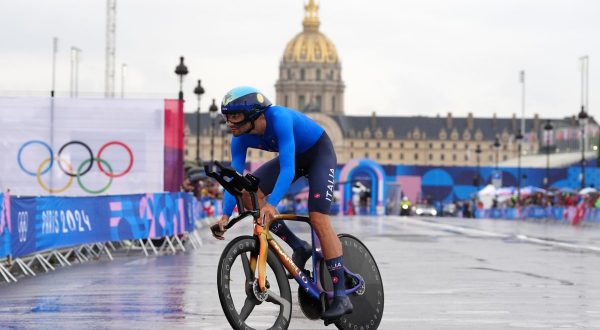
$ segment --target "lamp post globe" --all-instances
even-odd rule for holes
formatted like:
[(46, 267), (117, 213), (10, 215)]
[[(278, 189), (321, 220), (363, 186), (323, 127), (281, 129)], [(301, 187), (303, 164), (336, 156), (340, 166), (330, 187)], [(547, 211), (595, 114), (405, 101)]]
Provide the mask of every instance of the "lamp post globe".
[(184, 58), (182, 55), (180, 58), (180, 62), (176, 67), (174, 72), (179, 76), (180, 87), (179, 92), (179, 100), (183, 100), (183, 93), (182, 86), (184, 78), (189, 72), (187, 67), (184, 63)]
[(546, 148), (546, 174), (544, 180), (545, 189), (549, 189), (549, 182), (550, 178), (549, 173), (550, 163), (549, 159), (550, 155), (550, 137), (552, 133), (553, 129), (553, 126), (550, 120), (547, 120), (547, 121), (543, 128), (546, 133), (546, 142), (545, 140)]
[(201, 84), (201, 80), (198, 80), (198, 83), (193, 92), (197, 95), (198, 104), (197, 105), (197, 114), (196, 141), (196, 161), (197, 165), (200, 165), (200, 143), (201, 121), (201, 107), (200, 109), (201, 101), (201, 97), (205, 92), (205, 91)]
[(581, 131), (581, 147), (580, 145), (581, 151), (581, 189), (585, 188), (585, 167), (586, 163), (585, 158), (585, 130), (587, 123), (588, 119), (588, 115), (585, 111), (583, 104), (578, 115), (578, 123), (580, 127)]
[(215, 102), (216, 102), (214, 98), (213, 97), (211, 106), (209, 108), (209, 112), (211, 119), (211, 137), (210, 156), (210, 160), (214, 162), (214, 145), (215, 125), (215, 118), (217, 117), (218, 111), (218, 107)]

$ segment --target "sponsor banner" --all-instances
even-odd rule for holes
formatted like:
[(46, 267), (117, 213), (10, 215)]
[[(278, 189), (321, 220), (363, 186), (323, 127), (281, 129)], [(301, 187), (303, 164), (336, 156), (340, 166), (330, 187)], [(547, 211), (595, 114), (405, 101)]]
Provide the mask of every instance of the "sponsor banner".
[(189, 194), (180, 192), (88, 197), (48, 197), (10, 198), (10, 210), (13, 230), (10, 251), (13, 256), (18, 257), (40, 251), (92, 243), (123, 240), (127, 239), (156, 238), (194, 231), (194, 225), (192, 201), (193, 197)]
[(0, 193), (0, 257), (4, 257), (11, 254), (11, 241), (12, 229), (10, 215), (10, 199), (8, 193)]
[(0, 124), (0, 154), (2, 158), (0, 165), (0, 191), (11, 190), (12, 195), (31, 196), (59, 195), (64, 196), (79, 196), (142, 193), (149, 191), (163, 191), (165, 122), (165, 100), (155, 100), (93, 99), (65, 98), (0, 97), (0, 110), (2, 117)]

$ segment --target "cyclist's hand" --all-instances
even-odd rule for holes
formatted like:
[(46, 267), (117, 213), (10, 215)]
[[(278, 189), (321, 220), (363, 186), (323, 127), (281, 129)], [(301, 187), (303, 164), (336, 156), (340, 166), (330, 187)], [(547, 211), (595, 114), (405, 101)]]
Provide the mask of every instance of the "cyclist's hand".
[(260, 216), (258, 220), (258, 224), (262, 226), (264, 226), (272, 221), (275, 215), (279, 214), (278, 213), (275, 207), (267, 203), (260, 210)]
[(223, 240), (226, 230), (224, 227), (227, 222), (228, 222), (229, 218), (228, 216), (224, 215), (223, 215), (219, 221), (218, 221), (210, 227), (212, 234), (216, 239)]

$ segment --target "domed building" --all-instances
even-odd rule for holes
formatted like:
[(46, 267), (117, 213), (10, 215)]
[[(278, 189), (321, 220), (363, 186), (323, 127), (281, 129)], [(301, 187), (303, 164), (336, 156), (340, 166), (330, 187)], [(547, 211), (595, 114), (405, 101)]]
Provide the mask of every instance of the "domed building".
[(305, 16), (303, 22), (303, 31), (297, 34), (293, 39), (288, 42), (279, 66), (279, 78), (275, 84), (276, 92), (276, 103), (285, 106), (307, 112), (311, 111), (329, 114), (344, 114), (344, 104), (343, 100), (345, 86), (341, 77), (341, 65), (335, 45), (319, 30), (320, 22), (318, 15), (318, 5), (312, 0), (305, 6)]
[[(327, 132), (333, 143), (339, 164), (345, 164), (355, 159), (367, 158), (383, 165), (464, 166), (486, 166), (502, 163), (513, 167), (518, 153), (517, 137), (520, 130), (519, 120), (514, 112), (511, 118), (497, 118), (495, 113), (489, 118), (475, 118), (470, 111), (466, 117), (456, 117), (450, 112), (445, 116), (427, 117), (398, 114), (394, 116), (379, 116), (374, 112), (363, 116), (346, 115), (344, 111), (344, 98), (345, 84), (342, 79), (342, 70), (340, 58), (334, 43), (320, 31), (319, 7), (314, 0), (309, 0), (304, 9), (303, 29), (287, 43), (279, 64), (279, 76), (275, 84), (276, 96), (268, 96), (278, 104), (302, 111), (319, 123)], [(185, 158), (190, 161), (215, 159), (229, 162), (230, 134), (219, 128), (219, 123), (207, 113), (202, 113), (199, 128), (196, 114), (186, 113), (186, 126), (185, 131), (186, 145)], [(579, 143), (575, 118), (568, 117), (563, 119), (552, 119), (556, 136), (551, 147), (558, 151), (576, 151)], [(545, 120), (536, 115), (526, 120), (522, 143), (522, 155), (535, 155), (546, 148), (540, 141), (545, 141), (543, 128)], [(257, 165), (273, 158), (277, 154), (260, 150), (249, 149), (246, 160)], [(589, 138), (597, 139), (599, 129), (595, 121), (590, 124)], [(420, 109), (409, 109), (406, 111), (415, 112)]]

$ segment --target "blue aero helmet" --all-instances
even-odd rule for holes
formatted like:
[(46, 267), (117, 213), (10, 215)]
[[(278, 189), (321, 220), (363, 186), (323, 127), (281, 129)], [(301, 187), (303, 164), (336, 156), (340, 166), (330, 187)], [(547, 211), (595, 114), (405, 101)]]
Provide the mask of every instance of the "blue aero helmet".
[(237, 87), (229, 91), (224, 97), (221, 104), (221, 113), (224, 115), (239, 113), (243, 113), (245, 119), (241, 122), (236, 124), (236, 126), (241, 126), (248, 122), (254, 122), (266, 109), (272, 105), (272, 104), (260, 91), (253, 87), (241, 86), (242, 87)]

